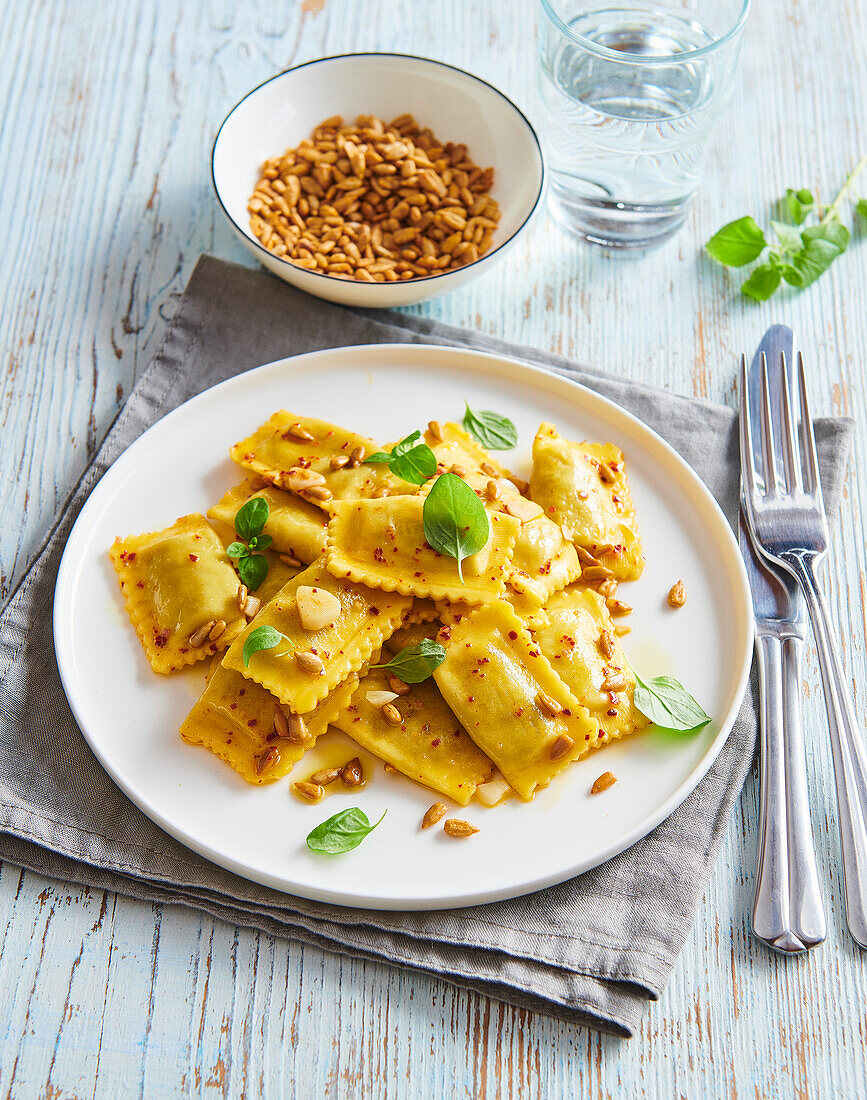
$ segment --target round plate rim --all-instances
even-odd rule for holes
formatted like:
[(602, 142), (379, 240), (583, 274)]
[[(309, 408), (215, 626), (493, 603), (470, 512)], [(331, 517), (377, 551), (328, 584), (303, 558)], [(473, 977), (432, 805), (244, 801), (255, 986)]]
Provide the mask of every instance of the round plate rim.
[[(272, 361), (222, 381), (191, 398), (154, 423), (121, 453), (92, 489), (68, 535), (55, 584), (52, 619), (55, 654), (62, 686), (80, 731), (102, 767), (122, 792), (152, 821), (179, 843), (225, 870), (286, 895), (353, 908), (389, 911), (421, 911), (466, 907), (523, 896), (563, 882), (603, 864), (644, 838), (686, 800), (712, 767), (734, 726), (748, 682), (752, 662), (753, 636), (749, 582), (735, 536), (719, 504), (687, 461), (655, 431), (618, 403), (567, 376), (511, 356), (448, 345), (425, 343), (387, 343), (352, 345), (309, 352)], [(86, 728), (75, 694), (75, 678), (68, 635), (72, 617), (66, 613), (75, 567), (77, 542), (85, 537), (90, 515), (118, 480), (122, 480), (152, 430), (180, 418), (192, 406), (260, 372), (300, 371), (319, 359), (349, 360), (374, 348), (379, 355), (398, 355), (405, 359), (434, 353), (461, 358), (489, 375), (526, 381), (527, 375), (568, 395), (568, 400), (603, 407), (609, 419), (625, 421), (628, 428), (663, 450), (670, 461), (674, 461), (718, 524), (716, 546), (725, 546), (732, 577), (739, 579), (739, 606), (735, 608), (738, 627), (740, 662), (732, 704), (720, 721), (718, 734), (692, 772), (660, 806), (611, 844), (573, 866), (522, 884), (471, 894), (405, 899), (343, 893), (290, 882), (278, 876), (256, 872), (186, 833), (155, 807), (129, 777), (115, 769), (95, 736)]]

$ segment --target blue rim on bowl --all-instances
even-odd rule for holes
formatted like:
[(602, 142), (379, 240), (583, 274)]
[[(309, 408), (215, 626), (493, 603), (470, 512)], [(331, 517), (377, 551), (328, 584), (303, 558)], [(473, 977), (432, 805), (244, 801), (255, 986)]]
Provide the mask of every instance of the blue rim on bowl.
[[(516, 237), (528, 223), (538, 207), (545, 190), (546, 166), (540, 141), (534, 127), (523, 111), (504, 93), (485, 80), (451, 64), (421, 56), (395, 52), (363, 51), (319, 58), (293, 66), (263, 81), (252, 89), (233, 106), (221, 123), (214, 140), (211, 156), (211, 173), (212, 185), (218, 202), (226, 217), (258, 251), (266, 255), (270, 261), (278, 261), (290, 268), (302, 270), (307, 274), (329, 282), (337, 281), (337, 276), (299, 267), (268, 250), (233, 217), (223, 201), (216, 181), (215, 166), (216, 151), (223, 130), (236, 111), (252, 96), (262, 88), (292, 72), (340, 59), (374, 57), (401, 58), (420, 62), (456, 72), (491, 90), (509, 105), (525, 124), (538, 152), (540, 172), (538, 190), (531, 207), (522, 221), (506, 239), (477, 260), (460, 268), (427, 276), (419, 276), (412, 280), (413, 285), (432, 282), (470, 269), (490, 260)], [(382, 284), (353, 281), (353, 285), (374, 291), (381, 288)]]

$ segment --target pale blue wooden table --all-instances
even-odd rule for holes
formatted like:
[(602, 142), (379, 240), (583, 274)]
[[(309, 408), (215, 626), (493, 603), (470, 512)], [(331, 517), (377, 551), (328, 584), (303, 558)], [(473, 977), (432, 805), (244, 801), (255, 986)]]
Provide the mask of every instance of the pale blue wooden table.
[[(817, 669), (809, 665), (804, 684), (814, 819), (831, 928), (827, 945), (805, 959), (780, 960), (750, 939), (747, 917), (753, 882), (757, 783), (750, 778), (669, 987), (632, 1041), (623, 1042), (513, 1009), (423, 978), (239, 930), (186, 909), (145, 905), (121, 896), (73, 888), (5, 865), (0, 872), (0, 1094), (14, 1098), (222, 1095), (374, 1098), (727, 1097), (862, 1097), (867, 1095), (867, 959), (848, 938), (840, 905), (839, 843)], [(158, 344), (193, 265), (203, 250), (247, 264), (251, 258), (233, 241), (210, 192), (209, 147), (220, 118), (243, 93), (274, 72), (313, 57), (359, 49), (414, 51), (455, 63), (488, 79), (533, 111), (533, 3), (514, 0), (293, 0), (162, 4), (154, 0), (0, 3), (0, 217), (4, 255), (0, 269), (0, 589), (15, 585), (66, 495)], [(737, 354), (752, 349), (773, 320), (793, 325), (808, 353), (815, 409), (864, 419), (867, 402), (867, 242), (862, 238), (814, 288), (759, 307), (738, 297), (734, 282), (699, 254), (699, 245), (724, 221), (748, 211), (762, 216), (786, 185), (813, 187), (826, 198), (867, 147), (867, 8), (856, 0), (823, 6), (799, 0), (763, 0), (753, 13), (732, 108), (714, 143), (707, 186), (677, 240), (640, 262), (616, 262), (578, 247), (541, 216), (526, 242), (486, 277), (454, 295), (418, 307), (418, 312), (561, 353), (674, 390), (732, 403)], [(848, 640), (846, 658), (860, 715), (867, 714), (864, 440), (858, 438), (829, 572), (833, 608)]]

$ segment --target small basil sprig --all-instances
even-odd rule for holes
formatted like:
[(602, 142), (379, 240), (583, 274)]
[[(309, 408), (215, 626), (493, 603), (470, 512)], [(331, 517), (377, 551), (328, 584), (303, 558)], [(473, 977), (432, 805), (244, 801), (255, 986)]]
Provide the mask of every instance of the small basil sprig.
[(248, 667), (253, 654), (261, 650), (274, 648), (284, 640), (288, 641), (283, 634), (270, 625), (262, 625), (253, 630), (246, 639), (242, 651), (243, 666)]
[[(867, 154), (847, 176), (845, 183), (823, 213), (810, 190), (787, 189), (784, 205), (789, 221), (770, 221), (775, 239), (769, 241), (761, 228), (751, 216), (743, 217), (725, 225), (707, 242), (706, 249), (710, 256), (725, 266), (740, 267), (763, 258), (741, 286), (743, 294), (759, 302), (768, 299), (783, 281), (796, 288), (804, 288), (816, 281), (847, 248), (850, 240), (850, 231), (840, 220), (840, 209), (853, 186), (855, 179), (867, 165)], [(867, 199), (860, 198), (854, 207), (859, 216), (867, 217)], [(818, 219), (811, 225), (804, 224), (811, 215)]]
[(270, 512), (268, 502), (263, 497), (254, 497), (245, 502), (235, 515), (235, 531), (241, 541), (233, 541), (227, 548), (227, 555), (236, 560), (236, 569), (243, 584), (252, 591), (259, 587), (267, 575), (269, 566), (267, 558), (254, 551), (266, 549), (272, 543), (272, 537), (262, 533)]
[(699, 730), (712, 721), (697, 702), (683, 687), (677, 680), (669, 676), (660, 676), (646, 682), (633, 670), (636, 680), (634, 695), (634, 705), (656, 725), (668, 729), (686, 732)]
[(403, 648), (388, 663), (369, 666), (373, 668), (386, 669), (407, 684), (416, 684), (425, 681), (446, 658), (446, 650), (442, 645), (431, 639), (424, 639), (420, 643)]
[(307, 845), (311, 850), (330, 854), (341, 854), (358, 847), (365, 837), (379, 825), (385, 816), (385, 812), (375, 824), (371, 825), (365, 813), (356, 806), (341, 811), (314, 828), (307, 837)]
[(496, 450), (506, 450), (515, 447), (518, 441), (517, 429), (514, 424), (508, 417), (489, 410), (474, 412), (466, 401), (466, 410), (463, 420), (464, 429), (485, 448)]
[(413, 484), (421, 485), (436, 473), (437, 459), (428, 444), (416, 442), (421, 438), (421, 431), (416, 431), (396, 444), (390, 452), (382, 451), (374, 453), (365, 460), (367, 463), (386, 464), (394, 475)]
[(459, 579), (463, 582), (462, 561), (481, 550), (486, 544), (490, 536), (490, 523), (486, 509), (474, 490), (461, 478), (451, 473), (444, 473), (438, 477), (424, 501), (423, 510), (423, 525), (425, 537), (429, 545), (437, 552), (457, 559)]

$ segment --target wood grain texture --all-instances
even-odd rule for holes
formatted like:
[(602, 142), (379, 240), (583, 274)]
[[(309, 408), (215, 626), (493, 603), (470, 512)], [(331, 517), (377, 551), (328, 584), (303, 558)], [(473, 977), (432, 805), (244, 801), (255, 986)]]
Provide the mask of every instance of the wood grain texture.
[[(669, 1097), (865, 1097), (867, 961), (845, 932), (830, 757), (817, 669), (810, 665), (805, 678), (811, 797), (830, 931), (828, 944), (806, 959), (780, 960), (750, 939), (747, 916), (753, 884), (757, 783), (749, 780), (670, 985), (628, 1043), (513, 1009), (425, 978), (233, 928), (185, 908), (149, 906), (120, 896), (66, 886), (6, 865), (0, 871), (0, 1097), (249, 1096), (434, 1098)], [(0, 4), (0, 164), (0, 222), (4, 231), (4, 262), (0, 268), (0, 592), (10, 592), (154, 349), (200, 252), (250, 263), (222, 220), (210, 191), (208, 155), (219, 120), (245, 91), (276, 71), (317, 56), (363, 48), (417, 52), (455, 63), (493, 82), (534, 114), (533, 5), (475, 0), (306, 0), (187, 3), (7, 2)], [(614, 261), (575, 245), (542, 216), (520, 247), (480, 281), (413, 311), (554, 351), (680, 392), (732, 403), (736, 360), (774, 320), (793, 326), (808, 352), (814, 408), (867, 420), (867, 244), (864, 229), (835, 269), (806, 293), (785, 292), (766, 305), (749, 304), (736, 293), (737, 282), (701, 255), (698, 247), (723, 222), (748, 211), (763, 216), (786, 185), (809, 186), (827, 198), (867, 146), (864, 107), (867, 79), (867, 13), (864, 4), (766, 0), (752, 13), (735, 100), (714, 142), (706, 184), (685, 229), (669, 246), (638, 261)], [(858, 438), (828, 576), (833, 610), (843, 629), (858, 713), (867, 714), (864, 457)]]

